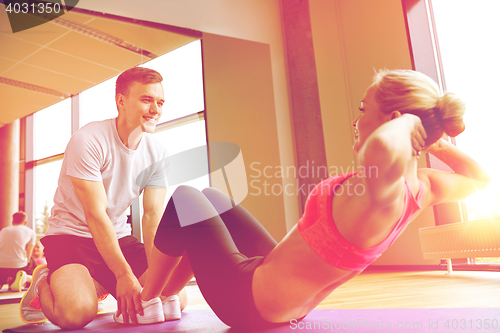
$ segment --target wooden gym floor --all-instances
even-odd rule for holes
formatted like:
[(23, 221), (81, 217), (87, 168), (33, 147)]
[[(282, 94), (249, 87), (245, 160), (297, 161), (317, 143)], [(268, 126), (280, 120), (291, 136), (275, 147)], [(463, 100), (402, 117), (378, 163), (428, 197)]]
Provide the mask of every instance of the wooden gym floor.
[[(500, 272), (461, 271), (457, 271), (452, 275), (446, 275), (444, 271), (389, 272), (372, 270), (361, 274), (337, 289), (319, 305), (317, 309), (330, 309), (334, 308), (345, 309), (400, 308), (500, 308)], [(0, 304), (0, 331), (8, 328), (12, 328), (23, 324), (19, 316), (19, 303), (13, 304)], [(189, 302), (188, 309), (209, 309), (196, 285), (187, 287)], [(104, 307), (106, 312), (116, 311), (116, 301), (110, 296), (105, 300)], [(1, 293), (0, 301), (4, 301), (5, 297), (13, 297), (12, 293)]]

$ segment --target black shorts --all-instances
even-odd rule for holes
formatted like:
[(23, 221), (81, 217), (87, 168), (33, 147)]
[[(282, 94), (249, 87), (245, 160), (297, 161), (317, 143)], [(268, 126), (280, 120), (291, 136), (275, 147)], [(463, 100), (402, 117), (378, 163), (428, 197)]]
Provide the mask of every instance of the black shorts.
[[(114, 274), (108, 267), (96, 247), (92, 238), (87, 238), (70, 235), (50, 235), (42, 238), (41, 241), (45, 247), (44, 251), (49, 270), (49, 275), (48, 280), (50, 285), (50, 275), (62, 266), (70, 264), (80, 264), (86, 267), (89, 271), (91, 276), (105, 288), (109, 292), (116, 297), (116, 279)], [(119, 239), (119, 245), (126, 260), (130, 266), (135, 276), (138, 278), (147, 270), (147, 260), (144, 245), (132, 236), (127, 236)]]

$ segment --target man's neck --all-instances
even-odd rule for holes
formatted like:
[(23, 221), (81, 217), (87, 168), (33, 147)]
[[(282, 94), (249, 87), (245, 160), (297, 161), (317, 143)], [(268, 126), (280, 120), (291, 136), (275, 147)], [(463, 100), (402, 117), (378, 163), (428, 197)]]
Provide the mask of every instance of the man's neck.
[(122, 143), (128, 148), (132, 150), (136, 150), (142, 138), (143, 133), (141, 127), (132, 128), (128, 127), (125, 121), (121, 121), (118, 116), (116, 119), (116, 126), (118, 134)]

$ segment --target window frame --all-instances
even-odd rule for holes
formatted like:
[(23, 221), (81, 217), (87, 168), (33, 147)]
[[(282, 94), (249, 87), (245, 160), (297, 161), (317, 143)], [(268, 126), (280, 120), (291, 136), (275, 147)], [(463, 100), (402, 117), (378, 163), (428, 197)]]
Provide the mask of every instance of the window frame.
[[(429, 76), (437, 83), (442, 92), (446, 92), (446, 80), (444, 74), (441, 57), (432, 4), (432, 0), (401, 0), (405, 22), (412, 67), (412, 68)], [(433, 207), (436, 226), (461, 222), (468, 221), (467, 212), (464, 199), (457, 202), (437, 205)], [(496, 271), (500, 270), (499, 265), (486, 263), (476, 263), (475, 258), (457, 259), (456, 264), (462, 264), (460, 270)], [(431, 168), (447, 171), (452, 171), (449, 167), (431, 154), (427, 154), (427, 166)], [(456, 145), (455, 139), (451, 138), (451, 142)], [(440, 264), (445, 265), (446, 263), (443, 259)]]
[[(402, 0), (403, 9), (412, 67), (412, 69), (425, 74), (434, 80), (438, 85), (441, 91), (446, 91), (446, 84), (442, 68), (442, 64), (438, 40), (433, 17), (432, 4), (429, 0)], [(436, 225), (442, 225), (466, 221), (466, 216), (464, 216), (463, 201), (442, 204), (433, 206)], [(427, 153), (427, 167), (445, 171), (451, 171), (451, 169), (433, 155)], [(451, 143), (456, 144), (455, 140), (451, 138)]]

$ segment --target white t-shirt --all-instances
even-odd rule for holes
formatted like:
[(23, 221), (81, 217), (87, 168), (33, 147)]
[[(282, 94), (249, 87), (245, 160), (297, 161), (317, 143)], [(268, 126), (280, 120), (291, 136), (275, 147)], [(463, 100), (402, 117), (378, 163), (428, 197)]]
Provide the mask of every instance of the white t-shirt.
[(46, 235), (64, 234), (90, 238), (92, 237), (85, 219), (83, 208), (72, 185), (70, 176), (85, 180), (102, 182), (106, 191), (107, 201), (107, 212), (119, 239), (131, 234), (131, 228), (126, 222), (127, 218), (125, 211), (140, 194), (146, 186), (167, 187), (166, 175), (168, 164), (168, 155), (166, 149), (150, 134), (144, 133), (136, 150), (130, 150), (122, 143), (117, 132), (115, 118), (107, 120), (89, 123), (76, 132), (71, 138), (66, 149), (56, 192), (54, 198), (54, 203), (49, 220), (49, 228)]
[(14, 226), (10, 226), (3, 228), (0, 232), (0, 268), (21, 268), (26, 267), (28, 263), (28, 259), (26, 256), (26, 245), (30, 244), (33, 245), (36, 243), (36, 236), (35, 231), (24, 225), (18, 225)]

